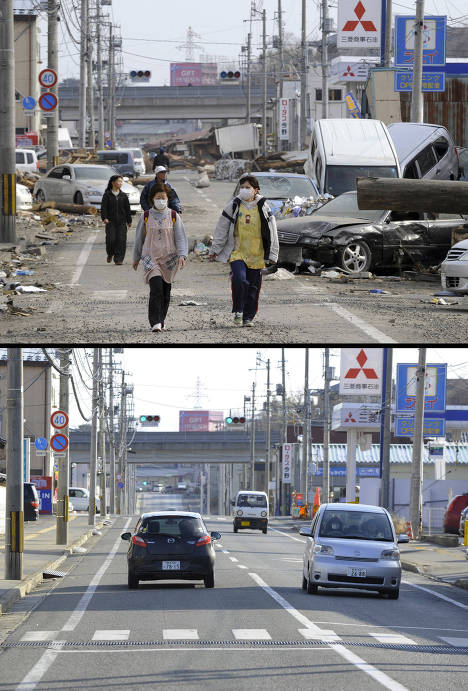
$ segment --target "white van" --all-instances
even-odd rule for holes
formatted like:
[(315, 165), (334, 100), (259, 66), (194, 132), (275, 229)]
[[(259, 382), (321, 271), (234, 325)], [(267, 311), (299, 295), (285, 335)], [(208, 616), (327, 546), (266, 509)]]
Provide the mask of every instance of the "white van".
[[(69, 498), (72, 503), (75, 510), (80, 511), (89, 511), (89, 504), (90, 494), (88, 488), (73, 487), (69, 487)], [(96, 495), (96, 510), (98, 514), (100, 511), (100, 499)]]
[(236, 499), (233, 503), (233, 527), (235, 534), (240, 529), (260, 529), (265, 535), (267, 532), (269, 511), (268, 498), (265, 492), (243, 490), (238, 492)]
[(39, 169), (38, 166), (38, 161), (36, 151), (32, 149), (16, 149), (16, 170), (21, 173), (32, 172), (37, 173)]
[(123, 148), (118, 150), (130, 153), (133, 155), (134, 165), (135, 171), (136, 173), (144, 175), (146, 171), (144, 160), (144, 156), (142, 150), (139, 148), (135, 148), (123, 149)]
[(305, 173), (314, 181), (321, 194), (330, 194), (335, 197), (345, 192), (356, 190), (356, 177), (401, 177), (399, 161), (392, 139), (385, 124), (379, 120), (342, 118), (340, 119), (320, 119), (315, 122), (307, 161), (304, 166)]

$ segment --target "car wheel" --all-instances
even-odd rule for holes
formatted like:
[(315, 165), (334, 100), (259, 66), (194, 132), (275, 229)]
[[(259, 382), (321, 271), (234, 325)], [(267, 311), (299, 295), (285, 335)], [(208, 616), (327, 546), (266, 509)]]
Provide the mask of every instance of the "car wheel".
[(399, 598), (399, 589), (397, 589), (395, 590), (387, 591), (388, 597), (389, 599), (396, 600)]
[(302, 588), (303, 590), (307, 590), (307, 580), (303, 575), (302, 580)]
[(134, 572), (129, 570), (128, 573), (128, 588), (130, 589), (134, 589), (138, 588), (139, 583), (139, 579), (135, 576)]
[(265, 528), (262, 530), (263, 534), (267, 534), (267, 528)]
[(306, 580), (307, 586), (307, 593), (310, 594), (317, 594), (318, 590), (318, 586), (316, 584), (312, 583), (310, 575), (310, 571), (309, 570), (308, 577)]
[(209, 574), (204, 577), (204, 584), (206, 588), (214, 588), (214, 572), (210, 572)]
[(339, 264), (342, 268), (354, 273), (356, 273), (369, 270), (372, 262), (372, 257), (371, 252), (368, 246), (364, 241), (358, 240), (351, 242), (341, 249), (339, 255)]
[(234, 533), (237, 533), (238, 532), (238, 528), (236, 527), (234, 527), (233, 530)]
[(74, 203), (79, 205), (83, 205), (84, 203), (83, 197), (81, 193), (81, 192), (77, 191), (74, 197)]
[(35, 196), (36, 200), (37, 203), (45, 202), (45, 195), (43, 191), (44, 190), (39, 189), (36, 194)]

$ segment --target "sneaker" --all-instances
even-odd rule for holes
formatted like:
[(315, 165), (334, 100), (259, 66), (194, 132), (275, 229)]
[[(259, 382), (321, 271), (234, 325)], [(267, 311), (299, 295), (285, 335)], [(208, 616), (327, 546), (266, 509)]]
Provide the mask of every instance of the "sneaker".
[(243, 326), (246, 327), (253, 327), (253, 321), (251, 319), (247, 319), (243, 321)]
[(158, 324), (153, 325), (152, 330), (154, 332), (160, 332), (162, 331), (162, 327), (161, 323), (156, 323)]
[(234, 320), (234, 324), (237, 326), (241, 326), (243, 320), (242, 313), (235, 313)]

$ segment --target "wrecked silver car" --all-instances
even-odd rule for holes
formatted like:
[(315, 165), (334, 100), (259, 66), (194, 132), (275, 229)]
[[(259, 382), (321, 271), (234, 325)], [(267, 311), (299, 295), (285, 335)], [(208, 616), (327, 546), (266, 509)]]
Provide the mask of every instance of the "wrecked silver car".
[(406, 212), (394, 212), (386, 210), (359, 210), (355, 190), (336, 197), (307, 217), (279, 220), (277, 225), (280, 247), (279, 264), (293, 264), (298, 268), (306, 260), (314, 260), (325, 266), (337, 266), (352, 273), (383, 268), (419, 267), (436, 266), (442, 262), (452, 244), (452, 233), (468, 232), (468, 221), (462, 214)]

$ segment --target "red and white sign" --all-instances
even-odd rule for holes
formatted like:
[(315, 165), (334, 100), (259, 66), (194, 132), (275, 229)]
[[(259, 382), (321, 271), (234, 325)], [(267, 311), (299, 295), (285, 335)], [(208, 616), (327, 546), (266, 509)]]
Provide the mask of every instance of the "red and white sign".
[(68, 426), (69, 422), (68, 416), (66, 412), (61, 410), (57, 410), (52, 413), (50, 420), (51, 420), (51, 424), (54, 428), (58, 429), (62, 429)]
[(45, 88), (50, 88), (54, 86), (57, 82), (57, 73), (53, 70), (49, 68), (45, 68), (40, 72), (38, 77), (40, 85)]
[(381, 44), (382, 12), (382, 4), (381, 0), (339, 0), (338, 7), (337, 34), (337, 46), (342, 47), (379, 48)]
[(170, 63), (170, 86), (200, 86), (202, 83), (202, 63), (191, 63), (187, 62), (185, 63)]
[(293, 448), (292, 444), (282, 444), (282, 483), (291, 483), (292, 462), (292, 458)]
[(340, 386), (339, 393), (349, 395), (361, 395), (380, 396), (382, 392), (383, 348), (341, 348)]
[(332, 430), (347, 431), (351, 429), (355, 429), (366, 432), (377, 431), (380, 429), (381, 417), (381, 403), (355, 403), (345, 402), (334, 406), (332, 416)]

